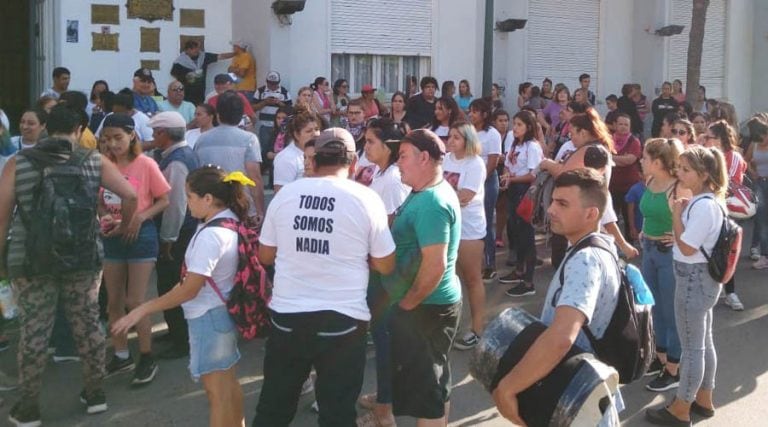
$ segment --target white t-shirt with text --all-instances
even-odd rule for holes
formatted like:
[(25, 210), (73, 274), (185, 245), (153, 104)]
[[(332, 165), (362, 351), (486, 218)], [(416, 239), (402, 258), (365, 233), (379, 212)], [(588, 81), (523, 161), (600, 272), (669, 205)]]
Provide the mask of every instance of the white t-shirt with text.
[(261, 244), (277, 248), (273, 295), (269, 307), (279, 313), (297, 313), (331, 310), (365, 322), (371, 318), (366, 298), (369, 275), (368, 257), (383, 258), (394, 252), (395, 245), (390, 232), (383, 202), (374, 191), (351, 180), (332, 177), (302, 178), (283, 187), (269, 205), (260, 237)]
[(486, 222), (484, 208), (484, 193), (486, 174), (486, 164), (480, 156), (467, 156), (457, 160), (453, 153), (449, 153), (445, 156), (443, 164), (444, 178), (456, 191), (466, 189), (475, 193), (472, 199), (465, 205), (461, 206), (461, 240), (476, 240), (484, 238), (486, 234)]

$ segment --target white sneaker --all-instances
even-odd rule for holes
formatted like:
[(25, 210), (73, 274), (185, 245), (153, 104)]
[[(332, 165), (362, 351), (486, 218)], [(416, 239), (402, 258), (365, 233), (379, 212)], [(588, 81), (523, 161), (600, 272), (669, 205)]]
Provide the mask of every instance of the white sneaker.
[(752, 264), (752, 268), (755, 269), (764, 269), (768, 268), (768, 257), (764, 256), (761, 256), (757, 261)]
[(756, 247), (754, 247), (750, 249), (750, 258), (752, 261), (756, 261), (760, 259), (761, 255), (761, 251), (760, 248)]
[(743, 311), (744, 307), (737, 294), (733, 293), (726, 295), (725, 302), (725, 304), (735, 311)]

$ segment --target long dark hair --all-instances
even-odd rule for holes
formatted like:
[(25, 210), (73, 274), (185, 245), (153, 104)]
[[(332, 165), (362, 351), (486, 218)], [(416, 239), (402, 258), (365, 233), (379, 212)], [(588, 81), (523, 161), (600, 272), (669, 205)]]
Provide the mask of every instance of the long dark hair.
[[(441, 97), (435, 102), (442, 105), (444, 109), (448, 110), (449, 117), (448, 122), (449, 127), (458, 120), (462, 118), (463, 114), (460, 109), (457, 103), (453, 98), (449, 97)], [(441, 125), (433, 114), (431, 125), (432, 123), (431, 130), (435, 130)]]
[(310, 84), (310, 88), (314, 91), (317, 91), (318, 89), (327, 79), (321, 76), (317, 77), (316, 78), (312, 84)]
[(240, 220), (244, 221), (248, 219), (249, 202), (242, 184), (234, 181), (226, 182), (223, 181), (226, 175), (224, 171), (218, 166), (205, 166), (195, 170), (189, 174), (186, 181), (190, 191), (201, 197), (210, 194), (225, 207), (233, 211)]
[(530, 140), (535, 140), (537, 131), (537, 122), (536, 117), (534, 113), (528, 110), (521, 110), (513, 116), (512, 120), (517, 119), (523, 122), (526, 126), (526, 131), (522, 138), (515, 137), (513, 144), (513, 146), (517, 146), (521, 145)]
[(470, 110), (474, 109), (474, 110), (478, 111), (485, 116), (484, 121), (482, 128), (484, 131), (491, 127), (492, 104), (487, 99), (483, 98), (478, 98), (480, 99), (475, 99), (470, 103), (469, 108)]
[(96, 99), (95, 87), (102, 83), (105, 87), (104, 91), (109, 91), (109, 87), (108, 83), (104, 80), (97, 80), (93, 83), (92, 88), (90, 94), (89, 100), (93, 103)]
[(390, 149), (390, 155), (387, 162), (387, 166), (384, 170), (398, 161), (398, 148), (397, 146), (404, 136), (403, 128), (388, 117), (382, 117), (380, 118), (374, 118), (368, 122), (366, 130), (370, 131)]

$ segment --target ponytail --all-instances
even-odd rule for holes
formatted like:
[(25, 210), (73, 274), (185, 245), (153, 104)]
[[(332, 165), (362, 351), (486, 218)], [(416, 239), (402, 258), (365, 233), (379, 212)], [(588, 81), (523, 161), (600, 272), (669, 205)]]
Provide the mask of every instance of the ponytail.
[(700, 177), (706, 176), (705, 187), (712, 191), (719, 199), (724, 200), (728, 185), (728, 179), (726, 163), (723, 153), (718, 149), (714, 147), (706, 148), (694, 145), (690, 147), (679, 156), (685, 159), (692, 170), (696, 172)]
[(249, 200), (246, 195), (244, 186), (249, 185), (255, 185), (255, 183), (239, 171), (227, 174), (218, 166), (205, 166), (191, 172), (187, 178), (187, 183), (191, 192), (195, 193), (200, 197), (210, 194), (220, 205), (233, 211), (240, 221), (248, 220)]

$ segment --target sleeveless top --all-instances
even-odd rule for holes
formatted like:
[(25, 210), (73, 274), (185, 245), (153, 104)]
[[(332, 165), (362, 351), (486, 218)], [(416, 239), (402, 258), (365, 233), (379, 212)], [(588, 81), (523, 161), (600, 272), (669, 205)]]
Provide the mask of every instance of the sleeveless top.
[[(25, 156), (23, 150), (16, 155), (15, 187), (16, 209), (23, 209), (28, 212), (33, 202), (35, 188), (40, 180), (40, 173)], [(26, 231), (20, 216), (17, 212), (11, 221), (10, 234), (11, 238), (8, 244), (8, 255), (7, 259), (8, 273), (10, 277), (24, 277)], [(95, 151), (83, 162), (83, 173), (86, 178), (86, 184), (92, 188), (93, 194), (97, 194), (101, 183), (102, 168), (101, 155)], [(64, 162), (68, 159), (71, 151), (64, 151), (60, 153)], [(98, 238), (95, 243), (99, 246), (99, 252), (101, 256), (101, 243)]]
[(672, 232), (672, 213), (669, 207), (667, 195), (668, 191), (676, 185), (677, 181), (671, 187), (660, 192), (654, 192), (646, 188), (641, 198), (639, 205), (640, 210), (643, 215), (643, 233), (651, 237), (660, 237), (667, 233)]

